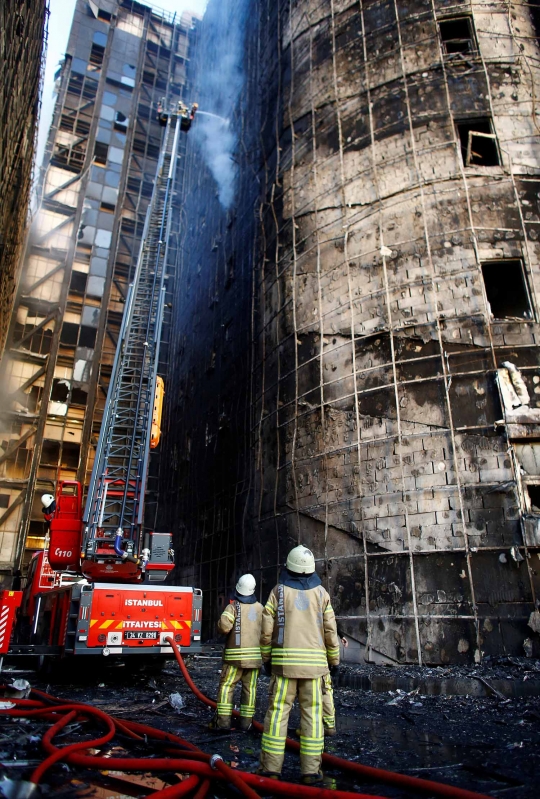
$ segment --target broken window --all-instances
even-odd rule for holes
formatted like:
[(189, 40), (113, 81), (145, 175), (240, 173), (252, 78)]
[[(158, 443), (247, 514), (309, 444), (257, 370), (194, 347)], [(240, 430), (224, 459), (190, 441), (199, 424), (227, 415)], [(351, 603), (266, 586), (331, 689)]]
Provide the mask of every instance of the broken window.
[(77, 469), (79, 464), (80, 450), (80, 446), (81, 445), (69, 442), (64, 442), (62, 449), (62, 462), (61, 464), (63, 468), (72, 469)]
[(81, 326), (79, 341), (79, 346), (88, 348), (93, 349), (95, 345), (96, 336), (97, 330), (94, 328), (86, 326)]
[(105, 48), (99, 44), (93, 43), (90, 52), (89, 63), (95, 67), (101, 67), (105, 51)]
[(443, 49), (446, 54), (464, 53), (468, 53), (475, 49), (471, 17), (461, 17), (459, 18), (449, 19), (440, 21), (439, 26)]
[(55, 378), (52, 386), (50, 399), (54, 402), (66, 403), (68, 399), (70, 388), (70, 384), (68, 380)]
[(125, 133), (127, 132), (128, 122), (128, 117), (118, 110), (115, 115), (114, 129), (120, 132)]
[(84, 294), (86, 286), (87, 276), (84, 272), (74, 271), (72, 273), (70, 284), (70, 291), (76, 293)]
[(525, 483), (524, 486), (526, 493), (527, 497), (527, 503), (531, 512), (540, 514), (540, 484)]
[(77, 405), (86, 406), (88, 398), (88, 393), (80, 388), (73, 388), (71, 398), (71, 405)]
[(109, 148), (108, 145), (101, 142), (96, 141), (95, 144), (94, 155), (94, 159), (95, 163), (99, 164), (106, 165), (107, 161), (108, 151)]
[(62, 328), (60, 339), (61, 343), (69, 345), (76, 345), (78, 336), (79, 326), (76, 324), (68, 322), (64, 322)]
[(493, 131), (491, 117), (480, 118), (455, 121), (460, 141), (464, 166), (495, 166), (500, 164), (499, 154), (496, 137)]
[(41, 465), (57, 466), (60, 452), (60, 445), (58, 441), (44, 440), (42, 448), (41, 461)]
[(495, 319), (517, 318), (518, 319), (533, 319), (532, 309), (522, 261), (518, 259), (503, 260), (482, 262), (481, 267), (487, 298), (491, 313)]

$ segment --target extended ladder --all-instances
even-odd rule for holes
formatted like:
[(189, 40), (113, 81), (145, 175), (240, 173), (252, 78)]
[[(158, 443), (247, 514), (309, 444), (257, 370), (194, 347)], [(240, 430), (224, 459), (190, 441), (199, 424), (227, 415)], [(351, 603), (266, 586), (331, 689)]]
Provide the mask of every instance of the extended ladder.
[(100, 574), (96, 564), (103, 564), (103, 572), (112, 560), (133, 564), (132, 571), (139, 574), (151, 565), (149, 548), (142, 539), (142, 529), (153, 410), (164, 308), (166, 271), (173, 190), (181, 119), (176, 115), (170, 115), (167, 123), (152, 198), (148, 208), (134, 278), (129, 289), (106, 402), (83, 519), (83, 573)]

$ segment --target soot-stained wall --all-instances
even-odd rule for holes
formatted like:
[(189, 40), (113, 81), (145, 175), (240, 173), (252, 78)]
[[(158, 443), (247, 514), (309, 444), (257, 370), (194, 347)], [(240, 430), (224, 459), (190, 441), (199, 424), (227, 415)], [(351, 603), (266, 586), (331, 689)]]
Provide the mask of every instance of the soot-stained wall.
[(202, 27), (198, 66), (201, 107), (226, 118), (234, 191), (224, 193), (219, 163), (202, 145), (194, 124), (185, 179), (185, 246), (175, 308), (175, 361), (166, 405), (168, 476), (161, 502), (163, 520), (176, 531), (179, 578), (191, 580), (206, 590), (206, 619), (212, 622), (236, 576), (248, 568), (257, 576), (264, 599), (289, 548), (301, 541), (312, 548), (355, 657), (401, 662), (466, 662), (499, 653), (531, 654), (539, 651), (536, 597), (539, 588), (540, 432), (538, 181), (540, 151), (535, 89), (539, 51), (528, 8), (520, 4), (326, 0), (245, 0), (235, 75), (241, 86), (226, 108), (204, 90), (213, 69), (218, 71), (231, 33), (226, 24), (230, 4), (211, 2)]

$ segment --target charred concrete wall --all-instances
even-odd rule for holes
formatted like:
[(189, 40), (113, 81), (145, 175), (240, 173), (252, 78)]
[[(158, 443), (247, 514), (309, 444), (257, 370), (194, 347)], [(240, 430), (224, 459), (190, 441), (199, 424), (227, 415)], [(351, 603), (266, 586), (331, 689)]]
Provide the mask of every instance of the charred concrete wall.
[[(193, 175), (186, 189), (186, 241), (182, 293), (176, 308), (177, 383), (169, 409), (172, 492), (177, 491), (169, 519), (176, 526), (180, 555), (179, 572), (209, 589), (211, 616), (236, 574), (248, 567), (258, 575), (265, 595), (288, 548), (300, 540), (313, 549), (355, 656), (401, 662), (464, 662), (494, 654), (539, 652), (534, 613), (539, 584), (540, 469), (536, 466), (540, 433), (538, 184), (540, 153), (536, 95), (539, 48), (527, 5), (420, 0), (405, 5), (389, 0), (304, 0), (277, 3), (251, 0), (244, 49), (245, 90), (231, 120), (242, 130), (235, 153), (240, 175), (232, 208), (225, 214), (195, 146), (190, 153)], [(212, 1), (205, 21), (209, 52), (219, 52), (219, 30), (212, 24)], [(508, 399), (513, 375), (525, 382), (523, 398)]]

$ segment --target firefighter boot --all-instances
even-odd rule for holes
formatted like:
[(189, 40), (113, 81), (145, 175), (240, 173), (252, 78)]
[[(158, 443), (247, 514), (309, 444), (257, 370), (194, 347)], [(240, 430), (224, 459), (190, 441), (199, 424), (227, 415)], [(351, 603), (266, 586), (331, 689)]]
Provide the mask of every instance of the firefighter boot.
[(208, 725), (209, 729), (216, 731), (229, 730), (231, 729), (231, 716), (227, 716), (216, 714)]
[(256, 775), (275, 780), (279, 780), (281, 776), (279, 773), (275, 772), (268, 771), (259, 767), (254, 772)]
[(315, 786), (320, 785), (322, 786), (324, 778), (323, 772), (319, 771), (318, 773), (312, 774), (306, 774), (302, 775), (301, 779), (301, 783), (304, 785)]

